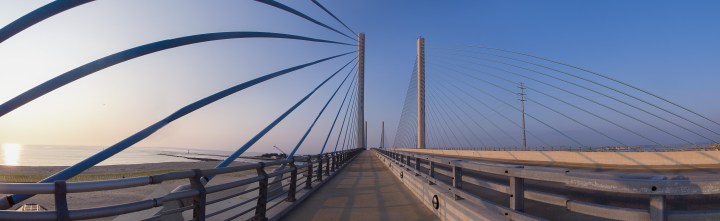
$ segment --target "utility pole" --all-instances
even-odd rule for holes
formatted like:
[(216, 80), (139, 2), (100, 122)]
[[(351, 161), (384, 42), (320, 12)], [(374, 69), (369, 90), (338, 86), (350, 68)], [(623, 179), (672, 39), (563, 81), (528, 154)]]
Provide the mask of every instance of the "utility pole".
[(419, 37), (417, 41), (417, 106), (417, 149), (425, 149), (425, 84), (425, 70), (424, 41), (424, 37)]
[(385, 147), (384, 144), (384, 139), (385, 135), (384, 128), (384, 121), (382, 121), (381, 132), (381, 137), (380, 148), (384, 148)]
[(521, 81), (519, 85), (520, 92), (519, 94), (521, 98), (520, 98), (522, 110), (522, 134), (523, 146), (523, 150), (527, 150), (526, 130), (525, 121), (525, 109), (524, 102), (526, 101), (525, 99), (525, 95), (524, 90), (527, 88), (525, 88), (523, 83)]
[(357, 144), (358, 148), (365, 148), (366, 146), (365, 140), (364, 119), (364, 81), (365, 41), (365, 35), (361, 32), (358, 36), (358, 68), (357, 91)]

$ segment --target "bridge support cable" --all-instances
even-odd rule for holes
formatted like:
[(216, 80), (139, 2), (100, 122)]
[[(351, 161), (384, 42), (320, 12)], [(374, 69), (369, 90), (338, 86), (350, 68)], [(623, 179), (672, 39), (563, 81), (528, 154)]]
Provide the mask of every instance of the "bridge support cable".
[(277, 8), (293, 14), (305, 19), (311, 22), (333, 31), (346, 37), (353, 40), (355, 42), (359, 41), (357, 39), (339, 31), (335, 29), (304, 14), (303, 13), (296, 10), (283, 4), (273, 0), (257, 0), (255, 1), (260, 2)]
[[(466, 85), (480, 92), (513, 109), (519, 112), (521, 112), (522, 111), (518, 108), (509, 103), (502, 99), (501, 99), (494, 95), (471, 84), (464, 81), (459, 81)], [(541, 120), (528, 113), (525, 115), (531, 118), (549, 128), (576, 144), (580, 146), (585, 146), (580, 142), (569, 136), (556, 128)], [(460, 87), (453, 83), (450, 82), (446, 82), (452, 86), (461, 90)]]
[[(463, 140), (467, 143), (468, 147), (472, 147), (473, 143), (467, 137), (465, 133), (458, 127), (461, 123), (468, 131), (472, 130), (460, 119), (460, 123), (456, 122), (450, 113), (454, 114), (454, 112), (448, 111), (445, 107), (446, 103), (443, 101), (439, 101), (436, 96), (433, 95), (433, 93), (427, 93), (428, 97), (432, 100), (433, 104), (437, 110), (437, 111), (441, 112), (444, 120), (450, 128), (450, 132), (455, 136), (455, 132), (461, 135), (457, 136), (464, 139), (461, 140), (459, 139), (457, 140), (460, 148), (464, 147), (462, 140)], [(449, 118), (451, 124), (446, 122), (445, 118)], [(454, 116), (457, 117), (456, 113)]]
[[(354, 90), (350, 100), (349, 99), (348, 105), (346, 108), (345, 114), (337, 137), (333, 152), (336, 152), (342, 135), (347, 133), (347, 129), (345, 128), (349, 127), (349, 123), (346, 127), (345, 123), (348, 118), (348, 113), (351, 113), (353, 109), (355, 109), (356, 106), (351, 105), (354, 103), (355, 99), (356, 90)], [(355, 85), (355, 89), (357, 88), (357, 85)], [(345, 130), (345, 133), (343, 133), (343, 130)]]
[[(556, 109), (552, 108), (537, 101), (529, 98), (525, 98), (525, 99), (541, 106), (549, 110), (570, 120), (588, 129), (617, 143), (623, 146), (628, 146), (623, 143), (615, 138), (611, 137), (604, 133), (570, 116), (561, 112)], [(496, 85), (495, 86), (508, 92), (511, 94), (515, 94), (514, 92)]]
[(436, 121), (436, 120), (432, 114), (427, 114), (426, 117), (427, 130), (426, 131), (427, 135), (426, 138), (431, 138), (427, 141), (428, 143), (428, 148), (435, 148), (442, 147), (443, 142), (446, 142), (443, 138), (439, 133), (443, 129), (439, 129), (439, 125)]
[[(434, 94), (437, 93), (441, 93), (441, 88), (436, 86), (432, 87), (434, 93), (429, 93), (430, 95), (434, 97), (434, 100), (441, 103), (437, 105), (447, 114), (448, 111), (455, 117), (450, 119), (457, 127), (457, 123), (452, 119), (456, 119), (463, 125), (467, 132), (469, 132), (480, 142), (482, 146), (487, 146), (487, 144), (475, 134), (471, 132), (474, 131), (471, 127), (467, 125), (466, 120), (462, 119), (455, 110), (459, 108), (457, 105), (451, 107), (445, 100), (446, 99), (441, 99), (436, 96), (439, 96)], [(459, 132), (472, 148), (474, 144), (467, 138), (462, 129)], [(473, 122), (474, 119), (468, 116)], [(437, 76), (433, 76), (433, 80), (434, 78)], [(483, 131), (485, 129), (481, 127)], [(437, 85), (435, 84), (429, 84), (432, 85)], [(435, 83), (435, 81), (432, 82)], [(438, 72), (441, 73), (443, 72)]]
[[(627, 83), (616, 79), (584, 68), (553, 60), (525, 53), (501, 49), (489, 47), (471, 45), (470, 47), (508, 53), (537, 59), (563, 66), (582, 71), (611, 81), (630, 88), (665, 102), (671, 105), (684, 110), (708, 121), (713, 123), (717, 126), (720, 126), (720, 123), (719, 123), (685, 107), (660, 96)], [(568, 72), (562, 71), (539, 64), (515, 58), (489, 53), (481, 53), (486, 55), (504, 58), (541, 67), (559, 72), (560, 73), (580, 79), (585, 79), (585, 78)], [(705, 127), (680, 115), (660, 107), (645, 100), (638, 98), (633, 98), (647, 104), (655, 107), (702, 128), (718, 135), (720, 134), (715, 131)], [(636, 97), (627, 92), (622, 92), (618, 89), (614, 88), (607, 88), (626, 95), (630, 97)], [(466, 50), (454, 49), (447, 49), (449, 50), (464, 51)], [(469, 52), (475, 52), (474, 50)]]
[(49, 3), (26, 14), (0, 29), (0, 43), (1, 43), (18, 33), (48, 18), (65, 11), (84, 4), (94, 1), (95, 0), (57, 0)]
[(357, 117), (356, 119), (357, 108), (355, 108), (354, 110), (353, 108), (353, 112), (351, 115), (351, 123), (352, 124), (348, 125), (348, 130), (346, 134), (346, 140), (343, 140), (343, 145), (341, 149), (342, 150), (350, 149), (356, 139), (355, 140), (356, 133), (355, 133), (357, 125)]
[(126, 50), (98, 59), (57, 76), (1, 104), (0, 105), (0, 117), (15, 109), (20, 107), (33, 100), (74, 81), (111, 66), (142, 56), (156, 52), (187, 45), (204, 42), (229, 39), (246, 38), (272, 38), (289, 39), (327, 43), (345, 45), (349, 44), (294, 35), (265, 32), (220, 32), (218, 33), (212, 33), (195, 35), (165, 40), (147, 44)]
[(429, 107), (426, 114), (426, 118), (428, 126), (427, 134), (432, 138), (433, 144), (432, 146), (436, 148), (447, 147), (450, 142), (450, 140), (440, 132), (445, 132), (438, 120), (436, 119), (436, 115)]
[[(350, 77), (357, 66), (357, 62), (354, 67), (350, 70), (341, 83), (335, 90), (328, 100), (319, 112), (315, 118), (306, 131), (287, 157), (287, 159), (292, 159), (294, 155), (304, 142), (307, 137), (312, 130), (319, 119), (340, 90), (347, 80)], [(332, 75), (333, 76), (339, 72), (347, 66), (343, 66), (343, 67)], [(357, 58), (353, 59), (354, 62)]]
[[(343, 143), (340, 149), (340, 150), (344, 150), (348, 142), (348, 137), (350, 136), (349, 134), (353, 132), (351, 130), (354, 125), (355, 125), (356, 119), (354, 116), (355, 116), (356, 108), (357, 110), (356, 105), (352, 105), (353, 107), (351, 110), (349, 123), (345, 129), (345, 134), (343, 139)], [(356, 101), (357, 98), (358, 97), (354, 97)], [(337, 150), (337, 145), (336, 148)]]
[[(507, 114), (502, 113), (495, 108), (490, 106), (490, 105), (466, 91), (462, 90), (458, 86), (452, 85), (457, 89), (462, 92), (469, 97), (479, 103), (499, 116), (512, 124), (520, 130), (522, 126), (505, 115)], [(544, 140), (530, 131), (527, 133), (536, 140), (546, 146), (550, 146)], [(514, 137), (515, 136), (509, 135), (506, 131), (505, 134), (507, 136), (520, 146), (521, 142)], [(499, 126), (488, 119), (489, 122), (497, 127), (498, 130), (503, 131)], [(483, 115), (479, 110), (471, 106), (473, 110), (479, 114), (479, 115)], [(446, 88), (442, 81), (438, 81), (438, 85), (441, 87)], [(430, 68), (437, 69), (434, 65), (431, 65)], [(488, 81), (484, 83), (489, 83)], [(500, 98), (495, 98), (498, 99)]]
[(416, 133), (417, 116), (416, 103), (416, 97), (412, 97), (417, 95), (416, 93), (417, 89), (417, 80), (416, 76), (417, 66), (417, 59), (413, 66), (413, 70), (410, 76), (410, 80), (407, 89), (405, 98), (403, 102), (403, 107), (398, 124), (394, 140), (393, 147), (407, 147), (407, 139), (412, 136), (407, 134), (409, 130), (411, 134), (412, 133)]
[[(77, 175), (91, 167), (124, 150), (129, 147), (146, 138), (173, 121), (201, 108), (221, 99), (255, 85), (282, 75), (319, 63), (332, 59), (350, 54), (355, 52), (351, 52), (329, 57), (293, 67), (259, 77), (234, 86), (221, 91), (192, 103), (182, 108), (163, 119), (109, 147), (89, 157), (78, 163), (48, 177), (38, 182), (45, 183), (53, 182), (57, 180), (67, 180)], [(12, 195), (13, 202), (18, 203), (32, 196), (30, 195)]]
[(337, 21), (340, 23), (351, 32), (355, 35), (357, 36), (358, 34), (349, 27), (337, 17), (321, 4), (316, 0), (312, 0), (313, 4), (314, 3), (323, 10), (331, 16)]
[(434, 128), (437, 134), (440, 139), (438, 139), (438, 143), (437, 147), (444, 149), (452, 149), (456, 145), (453, 141), (457, 142), (459, 139), (453, 139), (447, 131), (450, 131), (449, 127), (445, 122), (440, 119), (440, 115), (437, 111), (435, 105), (431, 102), (435, 101), (428, 100), (430, 104), (429, 108), (427, 108), (427, 114), (430, 118), (429, 122), (433, 122)]
[[(282, 114), (262, 130), (248, 141), (215, 167), (216, 168), (221, 168), (226, 167), (230, 164), (248, 149), (254, 145), (258, 141), (272, 129), (308, 99), (320, 88), (342, 70), (355, 60), (355, 58), (347, 63), (337, 71), (331, 75), (323, 81), (304, 97), (294, 105)], [(209, 182), (214, 176), (205, 177), (205, 180)]]
[[(445, 91), (449, 91), (448, 88), (438, 84), (434, 84), (438, 87), (435, 91), (438, 91), (438, 95), (441, 96), (438, 100), (446, 100), (450, 101), (455, 108), (450, 109), (458, 109), (464, 114), (465, 118), (470, 119), (474, 123), (476, 127), (480, 128), (485, 134), (489, 138), (499, 147), (503, 145), (480, 123), (470, 114), (463, 108), (459, 107), (460, 106), (457, 101), (447, 94), (454, 94), (450, 92), (446, 93)], [(493, 122), (489, 120), (489, 118), (480, 112), (471, 105), (465, 102), (461, 102), (475, 111), (479, 115), (484, 119), (492, 124), (497, 129), (512, 139), (515, 137), (510, 136), (507, 132)], [(489, 146), (480, 139), (480, 140), (484, 147), (489, 147)], [(468, 131), (473, 131), (472, 129)]]
[[(634, 120), (654, 128), (660, 131), (682, 140), (684, 140), (656, 126), (649, 123), (629, 114), (595, 100), (568, 90), (561, 87), (514, 72), (501, 69), (508, 73), (525, 78), (567, 93), (605, 108), (613, 111)], [(591, 114), (593, 113), (576, 105), (569, 105), (586, 113), (590, 113), (591, 115), (603, 120), (630, 132), (640, 137), (656, 144), (662, 146), (660, 143), (646, 137), (634, 131), (620, 125), (615, 122), (606, 119), (596, 114)], [(479, 78), (473, 75), (468, 74), (446, 66), (440, 65), (439, 66), (464, 75), (491, 85), (497, 88), (501, 89), (510, 93), (514, 93), (514, 92), (496, 84)], [(509, 83), (513, 83), (513, 81), (498, 75), (462, 66), (458, 66), (471, 71), (496, 78)], [(530, 90), (544, 94), (558, 100), (564, 101), (562, 103), (570, 104), (570, 103), (548, 94), (532, 88), (529, 88)]]
[(435, 116), (436, 119), (442, 127), (441, 130), (445, 136), (446, 136), (449, 141), (449, 143), (445, 144), (447, 147), (451, 148), (454, 146), (459, 147), (463, 147), (462, 143), (459, 138), (456, 134), (455, 132), (444, 117), (440, 113), (440, 111), (437, 105), (434, 100), (429, 100), (428, 104), (432, 108), (428, 108), (429, 112), (430, 113)]
[[(712, 142), (717, 142), (709, 138), (685, 127), (675, 122), (663, 117), (644, 109), (615, 97), (599, 91), (555, 76), (542, 72), (524, 67), (496, 60), (482, 58), (471, 56), (460, 55), (461, 57), (465, 57), (475, 59), (482, 60), (487, 62), (496, 63), (509, 66), (531, 72), (538, 74), (569, 84), (573, 85), (610, 99), (652, 116), (656, 118), (671, 124), (696, 135), (705, 139)], [(494, 66), (476, 62), (464, 60), (467, 62), (485, 67), (510, 73), (510, 71)], [(695, 146), (695, 143), (663, 130), (658, 127), (653, 127), (684, 142)], [(527, 78), (536, 81), (538, 81), (534, 79), (526, 76), (523, 78)]]
[[(356, 81), (352, 81), (348, 86), (348, 88), (345, 94), (343, 99), (340, 103), (340, 107), (339, 107), (335, 117), (326, 137), (320, 152), (320, 154), (324, 153), (324, 151), (326, 147), (332, 133), (335, 127), (337, 121), (341, 112), (345, 106), (345, 100), (346, 102), (349, 94), (350, 96), (350, 90), (353, 89)], [(352, 96), (356, 93), (354, 92), (353, 92), (351, 96)], [(347, 114), (347, 109), (349, 109), (350, 108), (345, 108)], [(342, 126), (341, 125), (340, 130), (341, 131), (342, 130)], [(354, 75), (353, 80), (356, 76), (358, 75)]]

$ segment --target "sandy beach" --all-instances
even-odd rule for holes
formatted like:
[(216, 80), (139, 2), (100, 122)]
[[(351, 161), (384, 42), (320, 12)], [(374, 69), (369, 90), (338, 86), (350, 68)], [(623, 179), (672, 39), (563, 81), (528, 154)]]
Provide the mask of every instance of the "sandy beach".
[[(113, 205), (133, 202), (145, 199), (159, 197), (164, 195), (180, 185), (188, 184), (188, 179), (180, 180), (167, 181), (160, 184), (131, 188), (98, 192), (80, 193), (68, 194), (68, 202), (70, 209), (79, 209)], [(123, 165), (96, 166), (86, 171), (79, 176), (81, 181), (107, 179), (116, 179), (124, 177), (134, 177), (165, 173), (175, 171), (183, 171), (197, 168), (202, 169), (210, 169), (217, 165), (218, 162), (170, 162), (168, 163), (158, 163)], [(46, 177), (65, 168), (61, 166), (0, 166), (0, 178), (0, 182), (17, 182), (24, 179), (29, 180)], [(251, 176), (255, 174), (254, 170), (221, 175), (215, 177), (208, 185), (212, 185), (237, 180), (247, 176)], [(24, 203), (37, 203), (50, 210), (54, 210), (54, 197), (51, 195), (37, 195), (23, 202)], [(235, 162), (231, 166), (246, 164), (241, 162)], [(246, 187), (239, 187), (235, 191), (244, 189)], [(99, 220), (112, 220), (112, 217)]]

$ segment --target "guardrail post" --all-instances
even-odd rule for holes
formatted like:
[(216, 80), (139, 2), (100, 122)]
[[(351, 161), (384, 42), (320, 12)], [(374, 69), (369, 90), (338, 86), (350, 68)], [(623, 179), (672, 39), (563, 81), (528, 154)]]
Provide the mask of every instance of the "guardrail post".
[(318, 168), (317, 173), (318, 181), (321, 182), (323, 181), (323, 160), (324, 162), (323, 155), (321, 154), (317, 156), (318, 158)]
[(204, 186), (201, 181), (202, 177), (203, 178), (201, 170), (197, 169), (193, 169), (194, 175), (190, 180), (191, 188), (198, 191), (199, 194), (192, 199), (194, 208), (193, 211), (193, 219), (199, 221), (205, 221), (206, 201), (206, 190)]
[(255, 216), (251, 219), (257, 221), (262, 221), (267, 220), (266, 214), (267, 210), (267, 206), (269, 178), (265, 170), (265, 163), (261, 162), (259, 163), (260, 167), (256, 169), (258, 176), (262, 176), (264, 178), (259, 181), (258, 197), (255, 212)]
[[(455, 188), (454, 192), (460, 189), (462, 189), (462, 178), (463, 170), (462, 168), (458, 166), (453, 164), (452, 168), (453, 174), (453, 187)], [(455, 199), (460, 199), (460, 197), (456, 194), (454, 194)]]
[(524, 211), (524, 178), (512, 177), (509, 178), (510, 188), (510, 208), (517, 211)]
[(417, 176), (421, 175), (420, 174), (420, 165), (421, 167), (420, 162), (420, 158), (416, 157), (415, 158), (415, 163), (414, 167), (416, 171), (415, 174)]
[(297, 183), (297, 172), (298, 170), (295, 164), (295, 159), (293, 158), (289, 164), (289, 168), (290, 166), (292, 168), (291, 172), (290, 185), (289, 183), (288, 197), (286, 201), (290, 202), (294, 202), (296, 201)]
[[(435, 163), (431, 160), (428, 159), (429, 164), (429, 168), (428, 175), (429, 177), (434, 178), (435, 176)], [(432, 182), (432, 179), (428, 179), (428, 183), (430, 184), (434, 184)]]
[(326, 162), (325, 164), (326, 168), (325, 168), (324, 172), (326, 176), (329, 176), (330, 172), (330, 163), (331, 159), (330, 154), (325, 154), (325, 158)]
[(650, 198), (650, 206), (649, 211), (650, 213), (650, 217), (652, 221), (663, 221), (667, 220), (666, 212), (666, 208), (665, 195), (652, 195)]
[(308, 189), (312, 189), (313, 168), (312, 158), (308, 158), (308, 167), (306, 180), (306, 184), (305, 188)]
[(337, 170), (338, 166), (338, 157), (337, 153), (332, 153), (332, 171), (335, 172)]
[(54, 182), (54, 186), (55, 188), (54, 193), (56, 212), (56, 221), (69, 221), (69, 211), (67, 201), (67, 186), (65, 180), (59, 180)]

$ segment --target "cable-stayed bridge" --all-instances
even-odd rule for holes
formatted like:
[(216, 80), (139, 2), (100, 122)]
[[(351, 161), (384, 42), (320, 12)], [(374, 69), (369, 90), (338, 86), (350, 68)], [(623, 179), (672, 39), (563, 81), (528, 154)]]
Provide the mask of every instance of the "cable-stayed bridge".
[[(152, 42), (108, 55), (58, 75), (0, 104), (0, 117), (58, 89), (104, 69), (152, 53), (205, 42), (252, 38), (287, 40), (336, 45), (347, 49), (346, 53), (330, 55), (290, 67), (285, 67), (224, 89), (191, 103), (84, 160), (36, 183), (0, 183), (0, 193), (8, 195), (0, 200), (0, 220), (77, 220), (90, 219), (123, 220), (338, 220), (361, 219), (394, 220), (402, 219), (493, 220), (720, 220), (718, 201), (720, 186), (719, 122), (661, 96), (615, 78), (580, 67), (531, 54), (478, 45), (450, 46), (433, 46), (420, 37), (417, 41), (417, 58), (413, 66), (398, 126), (391, 145), (386, 145), (383, 125), (380, 148), (368, 150), (365, 111), (365, 34), (352, 29), (318, 1), (311, 2), (334, 19), (325, 23), (277, 1), (260, 0), (256, 2), (287, 12), (338, 34), (340, 41), (281, 33), (241, 31), (203, 33)], [(88, 169), (140, 142), (174, 121), (243, 90), (330, 60), (344, 60), (343, 65), (317, 82), (316, 86), (243, 144), (213, 169), (173, 172), (148, 176), (87, 182), (67, 182)], [(231, 164), (325, 86), (332, 91), (285, 159), (240, 165)], [(72, 194), (104, 191), (165, 183), (176, 180), (186, 181), (170, 193), (141, 200), (91, 208), (73, 208), (70, 201)], [(93, 1), (60, 1), (52, 2), (31, 12), (0, 29), (0, 44), (41, 21)], [(47, 211), (14, 211), (37, 194), (54, 194), (55, 204)], [(324, 136), (319, 153), (302, 156), (296, 155), (313, 132)], [(216, 176), (242, 172), (252, 173), (231, 182), (213, 182)], [(319, 124), (331, 125), (327, 131), (312, 130)], [(331, 104), (339, 104), (337, 109), (328, 109)], [(330, 121), (322, 121), (322, 116), (330, 116)]]

